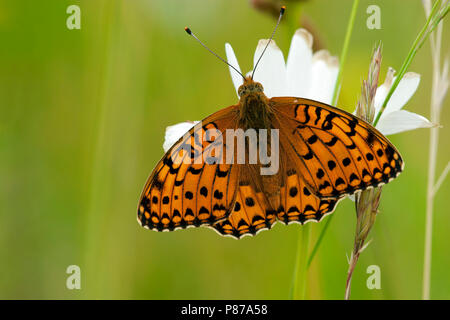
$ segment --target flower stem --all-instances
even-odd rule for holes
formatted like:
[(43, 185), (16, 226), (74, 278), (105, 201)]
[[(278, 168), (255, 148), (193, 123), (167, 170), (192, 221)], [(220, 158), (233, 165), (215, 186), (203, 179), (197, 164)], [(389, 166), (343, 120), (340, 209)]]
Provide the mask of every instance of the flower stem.
[(316, 243), (312, 250), (307, 262), (307, 268), (309, 268), (318, 249), (329, 226), (331, 221), (334, 216), (335, 215), (331, 214), (325, 223), (324, 227), (323, 227)]
[[(438, 146), (439, 134), (438, 128), (431, 128), (430, 137), (429, 156), (428, 179), (426, 205), (426, 217), (425, 234), (424, 257), (423, 278), (422, 299), (426, 300), (430, 300), (430, 287), (431, 271), (433, 224), (433, 211), (434, 199), (437, 189), (435, 185), (436, 168)], [(439, 88), (441, 87), (440, 82), (442, 78), (440, 71), (440, 54), (442, 31), (442, 23), (438, 27), (436, 36), (432, 35), (430, 39), (431, 45), (433, 69), (432, 90), (430, 107), (431, 111), (431, 121), (435, 123), (439, 123), (439, 118), (442, 100), (437, 97), (441, 94)], [(440, 178), (437, 183), (436, 185), (439, 185)], [(432, 16), (432, 9), (429, 16)]]
[[(433, 210), (434, 198), (433, 189), (436, 167), (438, 136), (438, 128), (431, 128), (430, 136), (429, 159), (428, 178), (426, 208), (425, 234), (424, 257), (423, 277), (422, 298), (424, 300), (430, 300), (430, 289), (431, 267), (432, 246), (433, 222)], [(432, 121), (434, 121), (432, 117)]]
[(302, 299), (303, 301), (306, 297), (307, 277), (307, 269), (308, 267), (306, 258), (309, 250), (309, 246), (311, 235), (311, 224), (305, 224), (300, 230), (300, 234), (298, 238), (298, 243), (296, 259), (296, 263), (294, 272), (293, 283), (292, 298), (296, 300)]
[(347, 26), (347, 29), (342, 50), (340, 57), (340, 61), (337, 79), (335, 85), (333, 93), (332, 104), (335, 105), (338, 99), (342, 76), (343, 67), (345, 63), (351, 36), (353, 30), (357, 9), (359, 4), (359, 0), (354, 0), (352, 9), (349, 22)]
[(358, 260), (359, 258), (359, 253), (358, 253), (354, 256), (352, 255), (350, 263), (346, 282), (345, 293), (345, 300), (349, 300), (350, 298), (351, 288), (351, 284), (352, 276)]
[(86, 267), (85, 271), (88, 276), (89, 289), (83, 290), (85, 297), (92, 298), (98, 298), (103, 296), (108, 290), (106, 285), (107, 281), (99, 266), (99, 262), (103, 259), (105, 240), (107, 233), (107, 229), (104, 222), (108, 218), (108, 214), (104, 207), (108, 193), (109, 179), (110, 174), (105, 173), (105, 163), (110, 163), (111, 159), (107, 141), (108, 115), (112, 113), (108, 100), (111, 84), (111, 75), (114, 69), (114, 65), (112, 59), (112, 46), (117, 40), (115, 26), (119, 17), (120, 7), (120, 3), (116, 1), (106, 2), (103, 8), (102, 15), (104, 29), (102, 31), (106, 36), (101, 46), (105, 49), (102, 57), (103, 67), (102, 65), (101, 88), (99, 92), (97, 117), (94, 147), (92, 161), (92, 165), (89, 189), (89, 199), (86, 218), (86, 237), (84, 245), (85, 258), (83, 262)]
[(378, 210), (382, 189), (381, 187), (365, 190), (355, 195), (355, 206), (357, 218), (354, 246), (349, 263), (349, 267), (348, 272), (345, 290), (345, 299), (349, 300), (350, 296), (352, 276), (360, 255), (363, 250), (367, 247), (368, 243), (366, 243), (367, 238), (374, 224)]
[[(359, 0), (354, 0), (350, 17), (346, 32), (344, 43), (341, 54), (338, 74), (333, 93), (332, 104), (336, 105), (339, 95), (340, 88), (340, 84), (342, 77), (342, 72), (343, 68), (346, 58), (350, 41), (351, 36), (354, 26), (357, 9), (359, 4)], [(331, 222), (334, 215), (330, 215), (321, 231), (319, 236), (307, 261), (307, 269), (311, 264), (313, 259), (318, 250), (326, 232)]]

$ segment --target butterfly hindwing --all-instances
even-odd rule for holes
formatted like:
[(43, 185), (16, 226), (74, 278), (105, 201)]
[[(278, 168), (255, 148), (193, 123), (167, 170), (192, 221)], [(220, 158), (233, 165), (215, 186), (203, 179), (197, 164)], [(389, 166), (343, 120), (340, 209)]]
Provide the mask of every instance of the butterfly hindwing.
[(385, 137), (369, 124), (353, 115), (328, 105), (312, 100), (297, 98), (280, 97), (269, 100), (277, 116), (284, 125), (280, 128), (281, 134), (287, 137), (287, 144), (289, 144), (302, 177), (312, 192), (322, 198), (338, 198), (356, 191), (381, 185), (388, 182), (395, 177), (402, 171), (403, 163), (400, 155), (393, 145)]
[[(289, 156), (282, 147), (280, 153), (280, 169), (276, 176), (270, 177), (259, 176), (255, 170), (251, 170), (251, 166), (241, 167), (239, 185), (233, 210), (228, 217), (212, 226), (219, 234), (239, 239), (247, 235), (255, 235), (261, 231), (270, 229), (277, 220), (286, 224), (295, 223), (304, 223), (310, 220), (319, 222), (323, 216), (333, 211), (338, 199), (321, 199), (311, 193), (293, 165), (295, 163), (289, 160)], [(278, 190), (266, 194), (260, 190), (267, 188), (270, 183), (277, 184), (272, 190)], [(264, 184), (263, 188), (258, 185)]]
[(293, 167), (292, 167), (286, 171), (286, 177), (285, 186), (281, 188), (282, 201), (284, 210), (280, 210), (278, 213), (278, 219), (285, 224), (296, 223), (300, 223), (302, 224), (309, 220), (320, 221), (324, 215), (332, 213), (338, 200), (330, 198), (328, 199), (321, 199), (309, 191), (307, 186), (297, 170)]
[(236, 238), (240, 238), (245, 235), (255, 235), (260, 231), (270, 229), (273, 224), (276, 220), (276, 211), (270, 209), (262, 191), (257, 192), (250, 184), (240, 182), (239, 185), (235, 203), (232, 212), (226, 219), (215, 224), (212, 227), (222, 235), (230, 236)]

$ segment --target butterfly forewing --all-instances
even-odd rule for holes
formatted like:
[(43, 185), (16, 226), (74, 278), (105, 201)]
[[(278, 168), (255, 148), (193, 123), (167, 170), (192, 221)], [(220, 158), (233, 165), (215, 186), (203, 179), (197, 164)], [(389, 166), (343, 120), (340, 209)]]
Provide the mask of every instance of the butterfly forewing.
[(195, 126), (178, 141), (164, 156), (156, 166), (147, 182), (140, 200), (138, 211), (138, 219), (142, 226), (161, 231), (170, 231), (175, 229), (214, 223), (226, 218), (234, 201), (239, 167), (226, 164), (224, 150), (221, 146), (226, 144), (225, 137), (220, 133), (225, 132), (226, 128), (233, 128), (236, 122), (235, 117), (237, 106), (232, 106), (216, 113), (207, 118), (199, 125)]
[(306, 99), (281, 97), (283, 98), (271, 98), (271, 103), (279, 120), (283, 125), (280, 129), (282, 136), (286, 137), (285, 144), (290, 146), (292, 156), (296, 162), (302, 178), (311, 191), (321, 198), (338, 198), (356, 191), (381, 185), (388, 182), (401, 172), (403, 165), (400, 155), (393, 145), (380, 133), (373, 127), (357, 117), (343, 111), (319, 102)]

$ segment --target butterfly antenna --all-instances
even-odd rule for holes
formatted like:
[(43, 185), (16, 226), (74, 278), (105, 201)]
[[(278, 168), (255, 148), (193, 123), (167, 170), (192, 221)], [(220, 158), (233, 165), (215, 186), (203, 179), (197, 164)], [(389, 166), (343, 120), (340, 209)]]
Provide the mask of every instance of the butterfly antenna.
[(257, 61), (253, 70), (251, 78), (253, 79), (256, 69), (260, 61), (269, 45), (272, 40), (279, 25), (282, 17), (284, 15), (286, 8), (285, 6), (282, 6), (280, 12), (278, 19), (278, 20), (270, 38), (265, 47), (258, 60)]
[(191, 28), (185, 27), (185, 32), (186, 30), (187, 34), (191, 36), (198, 42), (206, 49), (215, 56), (226, 64), (233, 69), (240, 75), (242, 76), (245, 81), (245, 76), (237, 69), (220, 56), (210, 49), (194, 35), (190, 29)]

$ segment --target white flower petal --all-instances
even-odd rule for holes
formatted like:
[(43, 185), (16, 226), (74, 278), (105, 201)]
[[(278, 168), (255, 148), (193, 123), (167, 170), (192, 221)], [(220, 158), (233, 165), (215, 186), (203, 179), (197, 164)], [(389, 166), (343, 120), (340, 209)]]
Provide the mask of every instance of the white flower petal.
[(420, 75), (416, 73), (412, 72), (407, 72), (404, 76), (400, 81), (398, 85), (390, 99), (386, 107), (385, 112), (389, 113), (391, 112), (400, 110), (409, 100), (413, 95), (417, 89), (420, 82)]
[[(399, 110), (406, 104), (415, 92), (420, 82), (420, 75), (416, 73), (412, 72), (407, 72), (404, 76), (398, 85), (390, 99), (383, 113), (382, 117), (388, 113)], [(378, 87), (376, 94), (374, 103), (376, 115), (378, 113), (393, 83), (397, 77), (393, 77), (393, 73), (396, 72), (390, 67), (384, 84)]]
[(165, 133), (165, 139), (163, 144), (163, 148), (166, 153), (179, 139), (195, 125), (201, 121), (186, 121), (188, 122), (183, 122), (170, 126), (167, 127)]
[(288, 56), (286, 69), (287, 87), (286, 95), (296, 97), (305, 97), (309, 91), (312, 67), (312, 51), (313, 37), (306, 29), (298, 29), (295, 33), (292, 39)]
[[(268, 97), (284, 96), (286, 91), (286, 69), (283, 54), (272, 39), (264, 55), (261, 59), (255, 72), (254, 79), (256, 82), (260, 82), (263, 86), (265, 95)], [(257, 62), (269, 40), (260, 40), (256, 49), (254, 57), (254, 67)]]
[[(227, 59), (227, 62), (237, 69), (240, 73), (241, 71), (237, 59), (233, 50), (233, 49), (229, 43), (226, 43), (225, 46), (226, 55)], [(232, 81), (235, 87), (237, 94), (239, 86), (243, 84), (243, 80), (242, 76), (237, 73), (233, 68), (229, 67), (229, 70), (231, 75)]]
[(385, 135), (388, 135), (410, 130), (421, 128), (425, 128), (434, 127), (435, 125), (423, 116), (404, 110), (398, 110), (386, 114), (385, 116), (381, 117), (376, 127), (379, 131)]
[(385, 84), (382, 84), (382, 85), (378, 87), (374, 98), (374, 103), (375, 113), (373, 114), (377, 115), (378, 114), (385, 99), (387, 95), (390, 88), (391, 87)]
[(328, 51), (324, 50), (320, 50), (313, 55), (312, 62), (312, 73), (310, 81), (311, 83), (310, 89), (306, 97), (307, 98), (319, 101), (324, 103), (331, 104), (332, 97), (335, 84), (337, 79), (338, 71), (339, 67), (337, 58), (330, 55)]

